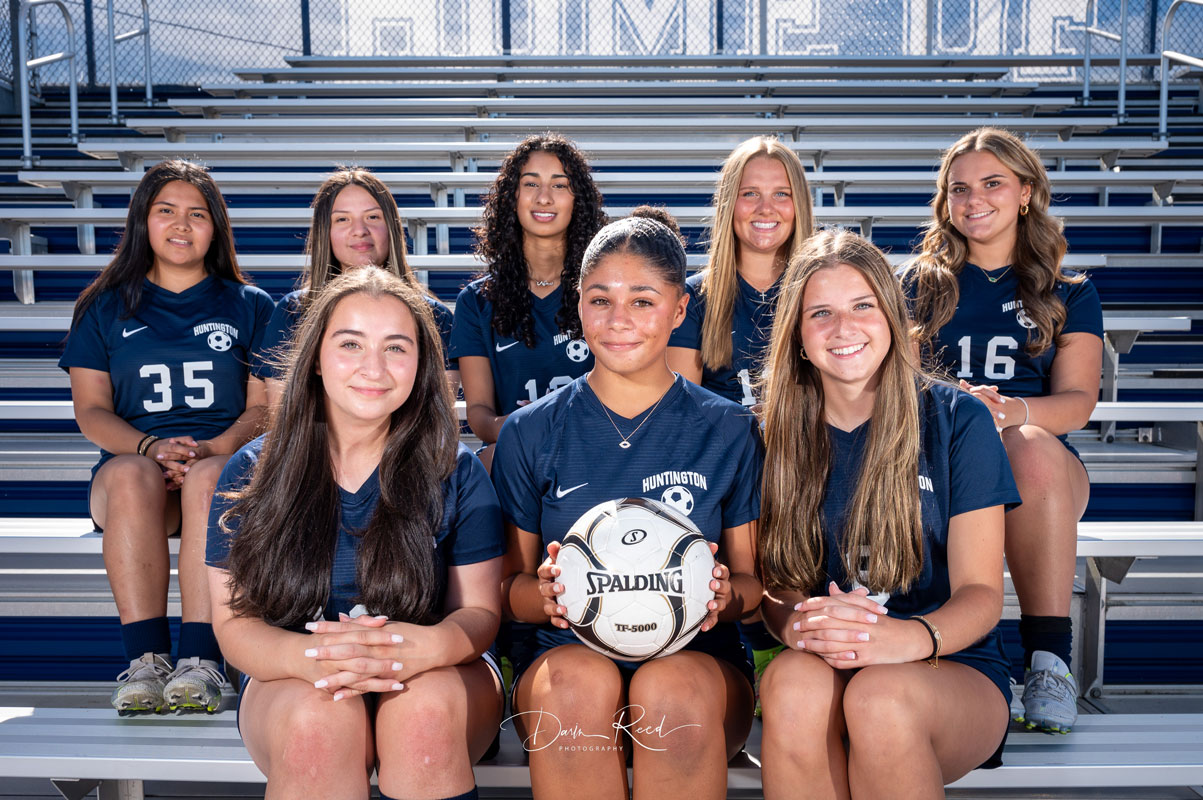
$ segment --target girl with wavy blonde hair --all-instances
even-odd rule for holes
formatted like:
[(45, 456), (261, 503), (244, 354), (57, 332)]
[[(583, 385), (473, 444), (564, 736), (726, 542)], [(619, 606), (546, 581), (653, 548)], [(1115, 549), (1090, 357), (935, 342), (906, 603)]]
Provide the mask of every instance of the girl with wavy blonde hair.
[(810, 193), (801, 161), (790, 147), (770, 137), (757, 137), (743, 142), (734, 149), (724, 163), (713, 200), (714, 212), (708, 267), (686, 281), (690, 298), (687, 319), (674, 333), (669, 350), (670, 366), (689, 380), (747, 407), (756, 403), (753, 388), (771, 333), (773, 308), (784, 268), (814, 230)]
[(812, 237), (784, 276), (763, 385), (766, 456), (758, 544), (758, 573), (767, 593), (761, 608), (768, 629), (788, 648), (769, 664), (760, 686), (763, 713), (762, 764), (766, 798), (938, 796), (944, 785), (999, 754), (1006, 729), (1009, 670), (997, 628), (1002, 606), (1003, 507), (1020, 499), (987, 408), (969, 394), (933, 380), (915, 365), (904, 298), (881, 251), (852, 233), (823, 231)]
[(1076, 528), (1090, 498), (1087, 473), (1065, 435), (1086, 425), (1099, 395), (1103, 331), (1098, 294), (1086, 277), (1060, 267), (1067, 248), (1060, 221), (1049, 214), (1050, 185), (1040, 158), (1017, 137), (1000, 129), (982, 128), (965, 135), (945, 153), (938, 176), (932, 217), (919, 254), (902, 277), (912, 305), (916, 334), (926, 354), (989, 406), (1006, 447), (1024, 505), (1006, 514), (1006, 557), (1021, 606), (1020, 633), (1025, 652), (1024, 713), (1016, 719), (1046, 730), (1068, 732), (1076, 720), (1077, 686), (1070, 671), (1072, 631), (1069, 615), (1076, 554)]

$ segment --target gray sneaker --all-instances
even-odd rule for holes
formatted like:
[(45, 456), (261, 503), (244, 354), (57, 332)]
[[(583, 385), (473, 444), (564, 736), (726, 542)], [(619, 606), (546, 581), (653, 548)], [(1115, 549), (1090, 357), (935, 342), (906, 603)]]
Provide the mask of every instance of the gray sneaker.
[(227, 682), (218, 662), (197, 657), (192, 657), (180, 660), (168, 678), (163, 691), (163, 697), (169, 709), (174, 712), (202, 711), (214, 714), (219, 709), (222, 699), (222, 688)]
[(130, 667), (117, 676), (118, 685), (111, 697), (111, 703), (121, 717), (144, 713), (160, 713), (164, 704), (163, 690), (167, 677), (171, 674), (172, 668), (169, 654), (157, 654), (149, 652), (130, 662)]
[(1058, 656), (1046, 651), (1033, 651), (1031, 666), (1025, 673), (1023, 697), (1024, 715), (1022, 720), (1028, 729), (1036, 729), (1057, 733), (1069, 733), (1077, 719), (1077, 707), (1078, 687), (1066, 664)]

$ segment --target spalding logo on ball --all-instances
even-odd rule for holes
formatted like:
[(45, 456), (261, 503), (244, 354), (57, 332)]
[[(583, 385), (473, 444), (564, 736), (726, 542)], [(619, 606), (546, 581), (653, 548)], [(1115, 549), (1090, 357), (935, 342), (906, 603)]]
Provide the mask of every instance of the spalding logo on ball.
[(620, 660), (641, 661), (678, 652), (695, 636), (707, 614), (707, 604), (715, 595), (709, 586), (715, 562), (706, 539), (688, 518), (664, 503), (641, 497), (602, 502), (581, 516), (563, 539), (556, 563), (561, 571), (557, 581), (565, 588), (558, 600), (567, 610), (564, 616), (582, 642), (600, 653)]

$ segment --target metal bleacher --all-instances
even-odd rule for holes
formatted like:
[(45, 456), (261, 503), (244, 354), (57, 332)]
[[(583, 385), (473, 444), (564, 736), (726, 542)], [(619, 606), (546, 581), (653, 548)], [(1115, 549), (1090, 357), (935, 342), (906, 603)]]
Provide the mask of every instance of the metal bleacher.
[[(0, 560), (0, 619), (30, 614), (88, 620), (112, 614), (95, 540), (77, 538), (86, 526), (85, 486), (95, 451), (73, 424), (65, 375), (54, 366), (75, 296), (103, 264), (122, 231), (128, 196), (147, 164), (179, 155), (208, 163), (229, 201), (242, 267), (278, 297), (299, 273), (310, 195), (334, 163), (370, 166), (393, 188), (406, 220), (414, 265), (445, 302), (481, 266), (470, 256), (470, 234), (497, 163), (523, 135), (544, 130), (564, 130), (589, 154), (612, 217), (644, 201), (669, 206), (691, 240), (690, 269), (702, 267), (710, 198), (719, 164), (737, 141), (756, 134), (778, 135), (807, 162), (819, 223), (856, 227), (902, 262), (928, 219), (935, 166), (943, 149), (967, 130), (989, 123), (1024, 134), (1051, 170), (1056, 214), (1064, 219), (1071, 248), (1066, 265), (1089, 271), (1104, 301), (1107, 335), (1103, 396), (1089, 428), (1072, 436), (1090, 471), (1093, 500), (1084, 525), (1075, 608), (1095, 669), (1084, 711), (1112, 712), (1134, 691), (1197, 697), (1203, 678), (1138, 669), (1111, 655), (1104, 683), (1102, 631), (1109, 614), (1128, 641), (1125, 658), (1156, 639), (1149, 626), (1182, 623), (1198, 638), (1203, 611), (1197, 580), (1203, 573), (1203, 495), (1197, 465), (1203, 429), (1203, 174), (1199, 79), (1196, 73), (1172, 83), (1169, 139), (1156, 140), (1155, 85), (1131, 83), (1128, 112), (1122, 119), (1105, 86), (1083, 107), (1080, 85), (1009, 79), (1017, 66), (1081, 66), (1076, 56), (872, 59), (856, 57), (760, 58), (701, 56), (662, 58), (293, 58), (285, 69), (231, 71), (241, 81), (205, 86), (202, 96), (167, 97), (154, 108), (130, 107), (122, 129), (97, 123), (78, 146), (63, 145), (59, 131), (64, 108), (52, 102), (34, 116), (37, 162), (32, 170), (0, 157), (0, 237), (11, 244), (0, 265), (13, 279), (0, 295)], [(961, 788), (1044, 787), (1039, 741), (1025, 737), (1015, 745), (1023, 770), (971, 773)], [(228, 750), (204, 765), (254, 783), (226, 716), (208, 727)], [(17, 772), (0, 735), (0, 774), (73, 777), (66, 758), (46, 765), (24, 752), (31, 773)], [(520, 777), (521, 755), (509, 751), (485, 772), (508, 786)], [(1189, 749), (1202, 735), (1194, 728), (1148, 741), (1148, 747)], [(114, 734), (98, 716), (66, 714), (57, 724), (83, 724), (98, 740)], [(1167, 784), (1200, 776), (1171, 761), (1160, 778)], [(1100, 753), (1129, 729), (1098, 724)], [(733, 772), (733, 789), (759, 784), (750, 768)], [(1153, 66), (1157, 56), (1134, 55), (1129, 66)], [(46, 722), (34, 712), (14, 736)], [(1071, 785), (1120, 786), (1097, 777)], [(1158, 768), (1145, 764), (1142, 780), (1153, 781)], [(1092, 750), (1091, 770), (1107, 766)], [(93, 678), (111, 678), (101, 663)]]

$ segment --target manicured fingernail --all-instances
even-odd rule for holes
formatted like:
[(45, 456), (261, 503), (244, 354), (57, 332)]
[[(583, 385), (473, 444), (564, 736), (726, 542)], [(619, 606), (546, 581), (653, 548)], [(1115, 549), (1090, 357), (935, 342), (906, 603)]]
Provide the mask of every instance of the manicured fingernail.
[(865, 642), (869, 641), (870, 637), (867, 632), (859, 632), (856, 638), (860, 641)]
[(312, 632), (312, 631), (316, 631), (318, 627), (318, 623), (310, 621), (306, 623), (304, 627), (308, 630)]
[(314, 687), (319, 689), (324, 688), (329, 685), (327, 679), (320, 679), (314, 683)]
[(395, 691), (399, 691), (404, 688), (404, 684), (399, 682), (392, 684), (391, 690)]
[(161, 460), (163, 459), (163, 455), (161, 454), (155, 456), (156, 460)]
[(337, 702), (338, 701), (343, 700), (345, 695), (341, 692), (337, 693), (333, 696), (333, 701)]
[(798, 631), (802, 630), (801, 629), (801, 623), (796, 621), (793, 625), (793, 630)]
[(798, 641), (797, 644), (798, 649), (803, 650), (807, 649), (803, 641)]
[[(390, 668), (394, 671), (400, 671), (403, 667), (403, 662), (393, 662)], [(866, 638), (867, 640), (867, 633)]]
[(317, 649), (313, 648), (305, 650), (304, 655), (307, 657), (316, 657), (318, 653)]
[(856, 653), (854, 652), (849, 652), (846, 656), (847, 660), (855, 660), (856, 658)]
[(1002, 412), (998, 412), (998, 414), (997, 415), (999, 419), (1005, 419), (1005, 414)]
[(404, 637), (399, 634), (391, 634), (391, 641), (394, 643), (400, 643), (404, 641)]
[(878, 619), (877, 615), (869, 612), (866, 616), (867, 621), (871, 623), (875, 623)]
[(878, 613), (882, 614), (886, 614), (888, 613), (888, 609), (884, 606), (882, 605), (878, 605), (877, 610), (878, 608)]
[(189, 455), (191, 457), (195, 457), (195, 452), (191, 452), (190, 450)]
[(387, 615), (377, 615), (373, 618), (376, 619), (388, 619)]
[(794, 611), (798, 611), (802, 610), (803, 606), (803, 602), (798, 602), (794, 607)]

